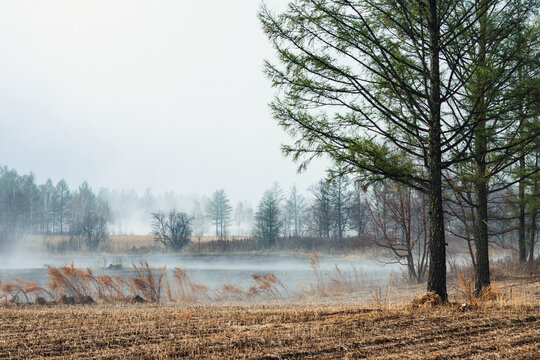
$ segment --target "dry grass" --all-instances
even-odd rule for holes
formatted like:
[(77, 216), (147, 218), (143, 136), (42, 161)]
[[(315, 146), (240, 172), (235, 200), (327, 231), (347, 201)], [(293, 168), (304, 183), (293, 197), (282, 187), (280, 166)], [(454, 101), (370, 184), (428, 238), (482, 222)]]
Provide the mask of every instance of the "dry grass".
[(52, 301), (59, 301), (62, 296), (72, 296), (76, 302), (80, 301), (89, 296), (106, 302), (125, 301), (128, 299), (126, 288), (130, 286), (126, 280), (120, 277), (112, 277), (105, 274), (99, 275), (95, 275), (91, 269), (83, 269), (75, 267), (72, 261), (72, 264), (57, 267), (48, 265), (46, 266), (49, 277), (49, 290), (42, 289), (42, 294), (44, 294)]
[(437, 295), (434, 291), (430, 291), (423, 294), (419, 296), (412, 300), (410, 304), (411, 308), (428, 307), (432, 307), (441, 304), (442, 301), (439, 295)]
[(288, 290), (286, 286), (272, 273), (266, 274), (252, 274), (252, 279), (254, 280), (255, 284), (248, 288), (246, 295), (248, 297), (263, 297), (280, 298), (288, 296)]
[(91, 294), (91, 290), (92, 274), (90, 269), (85, 270), (75, 267), (73, 261), (70, 266), (66, 265), (58, 267), (47, 265), (46, 264), (47, 272), (50, 278), (49, 287), (54, 295), (55, 299), (59, 299), (59, 294), (62, 295), (72, 296), (77, 299), (81, 299)]
[[(168, 286), (169, 301), (194, 302), (204, 301), (210, 299), (209, 290), (206, 285), (198, 283), (194, 283), (188, 273), (182, 267), (178, 267), (173, 270), (173, 277), (174, 281), (172, 284), (173, 293), (170, 289), (172, 287)], [(169, 284), (168, 279), (166, 284)]]
[(499, 288), (497, 284), (490, 284), (489, 286), (482, 288), (478, 294), (475, 293), (474, 284), (472, 278), (466, 276), (461, 272), (458, 276), (458, 284), (462, 294), (465, 299), (465, 304), (469, 306), (476, 306), (481, 303), (496, 299), (501, 295)]
[(322, 271), (320, 267), (320, 259), (316, 251), (312, 249), (312, 254), (310, 257), (310, 265), (313, 271), (315, 279), (315, 282), (309, 284), (310, 288), (309, 291), (305, 291), (301, 294), (304, 296), (311, 296), (315, 295), (320, 296), (328, 296), (356, 291), (366, 286), (364, 282), (365, 275), (359, 271), (353, 266), (350, 272), (344, 272), (336, 263), (332, 271)]
[(63, 297), (72, 297), (74, 303), (80, 303), (89, 298), (105, 303), (123, 302), (127, 303), (133, 302), (136, 297), (138, 302), (184, 302), (195, 303), (211, 301), (250, 300), (276, 299), (289, 297), (289, 290), (273, 273), (251, 274), (254, 284), (245, 290), (234, 284), (223, 284), (214, 290), (210, 290), (206, 285), (193, 282), (186, 270), (180, 267), (174, 268), (170, 279), (166, 267), (153, 268), (146, 262), (141, 261), (137, 264), (132, 264), (136, 276), (129, 279), (105, 274), (95, 275), (90, 268), (84, 269), (75, 267), (73, 262), (69, 265), (57, 266), (45, 265), (49, 276), (48, 288), (40, 287), (36, 282), (26, 282), (16, 279), (9, 283), (0, 283), (0, 297), (13, 304), (20, 305), (29, 304), (37, 301), (37, 297), (42, 297), (42, 302), (47, 302), (51, 305), (62, 301)]
[[(254, 284), (245, 289), (233, 284), (223, 284), (215, 289), (210, 289), (203, 284), (194, 283), (186, 270), (182, 268), (176, 268), (169, 274), (166, 268), (151, 268), (147, 262), (132, 265), (137, 276), (128, 279), (106, 275), (94, 275), (91, 269), (76, 268), (73, 264), (56, 267), (46, 266), (50, 279), (47, 288), (40, 287), (36, 282), (26, 282), (16, 279), (9, 283), (0, 283), (0, 298), (15, 304), (31, 303), (41, 297), (41, 302), (59, 302), (65, 296), (72, 297), (75, 303), (82, 302), (89, 297), (93, 300), (104, 303), (125, 302), (164, 302), (205, 303), (209, 301), (243, 301), (299, 298), (304, 300), (340, 296), (343, 300), (348, 298), (365, 303), (369, 302), (381, 310), (400, 303), (405, 299), (419, 298), (412, 306), (431, 305), (438, 303), (423, 292), (426, 285), (389, 282), (386, 286), (368, 285), (365, 280), (366, 275), (357, 271), (354, 267), (348, 272), (344, 272), (337, 265), (331, 270), (321, 271), (319, 255), (313, 251), (310, 261), (315, 281), (307, 284), (308, 288), (288, 289), (273, 273), (251, 274)], [(470, 307), (505, 296), (495, 283), (484, 289), (478, 294), (474, 293), (472, 279), (461, 272), (449, 284), (457, 295), (451, 300), (466, 304)], [(540, 274), (520, 274), (512, 279), (530, 280), (534, 282), (540, 281)]]
[[(163, 251), (164, 247), (154, 242), (152, 235), (110, 235), (107, 244), (107, 251), (111, 253), (122, 254), (137, 252), (148, 252)], [(70, 237), (67, 235), (35, 235), (28, 238), (28, 243), (38, 248), (44, 246), (53, 249), (58, 248), (61, 244), (69, 241)], [(225, 237), (205, 236), (190, 236), (191, 246), (196, 249), (198, 244), (207, 244), (213, 242), (222, 241), (229, 242), (242, 241), (250, 238), (243, 236), (229, 236)]]
[(130, 288), (134, 295), (138, 295), (151, 301), (158, 302), (162, 300), (162, 291), (164, 283), (164, 279), (167, 275), (166, 271), (166, 267), (155, 269), (151, 268), (147, 262), (140, 261), (139, 265), (135, 264), (132, 265), (138, 275), (138, 277), (131, 278), (132, 286)]
[[(145, 305), (119, 306), (104, 305), (80, 307), (7, 308), (0, 310), (0, 358), (7, 359), (41, 358), (158, 359), (188, 358), (213, 359), (241, 358), (258, 359), (334, 359), (338, 358), (425, 359), (499, 358), (516, 359), (536, 359), (540, 348), (540, 305), (537, 299), (525, 298), (527, 292), (520, 291), (531, 285), (538, 291), (538, 284), (512, 284), (513, 296), (483, 303), (473, 310), (464, 313), (457, 311), (458, 304), (416, 308), (403, 305), (381, 310), (375, 307), (336, 304), (238, 305)], [(510, 288), (503, 287), (503, 293)]]
[(48, 296), (52, 297), (52, 294), (47, 290), (43, 288), (36, 282), (26, 282), (19, 279), (15, 279), (12, 283), (8, 283), (4, 284), (0, 282), (0, 298), (4, 298), (7, 301), (14, 303), (24, 302), (28, 303), (32, 300), (38, 297)]
[[(136, 264), (137, 281), (108, 278), (94, 275), (90, 270), (77, 269), (72, 265), (53, 269), (54, 289), (78, 296), (90, 293), (104, 299), (125, 296), (126, 287), (139, 287), (131, 290), (151, 298), (177, 300), (183, 302), (161, 304), (156, 301), (144, 304), (106, 303), (90, 306), (40, 306), (7, 304), (0, 308), (0, 359), (48, 358), (59, 359), (83, 358), (106, 359), (172, 359), (176, 358), (225, 359), (229, 358), (274, 359), (303, 358), (312, 359), (360, 358), (401, 359), (447, 359), (478, 358), (536, 359), (540, 349), (540, 283), (537, 275), (523, 276), (501, 282), (486, 295), (475, 298), (472, 289), (472, 281), (467, 277), (449, 284), (449, 303), (440, 305), (433, 294), (425, 294), (410, 302), (424, 287), (405, 286), (355, 290), (354, 281), (336, 270), (329, 274), (321, 274), (316, 253), (311, 264), (320, 272), (319, 293), (312, 293), (310, 298), (295, 298), (285, 302), (276, 299), (288, 291), (273, 274), (252, 274), (254, 285), (246, 290), (228, 283), (211, 292), (202, 285), (193, 283), (184, 269), (175, 268), (169, 280), (164, 269), (152, 269), (145, 263)], [(24, 293), (44, 294), (35, 284), (19, 282), (8, 288), (11, 297), (19, 297), (24, 304)], [(460, 312), (460, 304), (464, 301), (475, 305)], [(195, 305), (190, 301), (207, 301), (211, 299), (222, 301)], [(262, 303), (244, 302), (253, 298), (269, 299)], [(329, 296), (330, 290), (338, 288), (347, 291)]]

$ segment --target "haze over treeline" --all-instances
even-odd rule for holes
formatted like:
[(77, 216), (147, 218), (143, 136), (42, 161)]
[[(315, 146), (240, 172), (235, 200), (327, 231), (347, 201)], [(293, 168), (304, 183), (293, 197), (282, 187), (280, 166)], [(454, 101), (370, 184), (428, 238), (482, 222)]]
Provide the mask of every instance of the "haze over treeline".
[[(15, 248), (30, 235), (41, 235), (46, 249), (53, 252), (64, 251), (109, 251), (109, 235), (154, 234), (157, 218), (165, 228), (173, 226), (172, 217), (185, 220), (182, 229), (186, 236), (210, 236), (216, 239), (229, 239), (233, 236), (255, 242), (255, 249), (292, 248), (307, 250), (318, 244), (334, 251), (359, 251), (358, 246), (380, 247), (388, 253), (387, 261), (400, 263), (406, 267), (410, 278), (422, 282), (426, 275), (428, 263), (428, 203), (425, 194), (395, 182), (388, 182), (365, 186), (346, 175), (321, 179), (308, 189), (300, 190), (295, 186), (285, 190), (276, 182), (260, 196), (260, 200), (255, 205), (245, 201), (232, 201), (222, 188), (208, 195), (184, 195), (174, 192), (155, 194), (149, 189), (141, 195), (132, 190), (110, 190), (103, 188), (96, 192), (86, 181), (72, 190), (62, 178), (56, 183), (49, 179), (43, 184), (37, 184), (33, 174), (19, 174), (5, 166), (0, 168), (0, 238), (4, 249)], [(490, 198), (488, 205), (491, 216), (490, 243), (521, 251), (519, 224), (518, 190), (514, 185)], [(474, 209), (448, 190), (445, 195), (454, 200), (446, 203), (448, 242), (463, 251), (475, 267), (474, 240)], [(524, 214), (530, 240), (523, 245), (533, 258), (535, 250), (535, 212)], [(47, 245), (45, 238), (61, 234), (67, 238), (60, 247)], [(173, 252), (179, 250), (190, 241), (185, 237), (184, 244), (164, 249)], [(527, 206), (534, 206), (534, 192), (527, 196)], [(464, 190), (463, 194), (470, 197), (470, 192)]]
[[(57, 181), (62, 177), (73, 189), (86, 180), (97, 191), (101, 188), (134, 190), (141, 196), (148, 187), (156, 194), (174, 191), (180, 194), (210, 194), (218, 188), (224, 188), (234, 202), (244, 200), (256, 203), (260, 194), (276, 180), (287, 188), (295, 184), (306, 189), (324, 174), (325, 162), (301, 175), (295, 175), (295, 166), (279, 153), (280, 145), (290, 138), (275, 125), (267, 106), (273, 95), (261, 69), (265, 57), (272, 57), (271, 47), (267, 42), (256, 16), (258, 1), (222, 1), (188, 2), (167, 0), (69, 1), (57, 0), (38, 2), (24, 1), (0, 2), (0, 111), (1, 163), (15, 168), (21, 173), (34, 172), (38, 183), (44, 183), (49, 177)], [(273, 0), (273, 6), (283, 6), (287, 1)]]

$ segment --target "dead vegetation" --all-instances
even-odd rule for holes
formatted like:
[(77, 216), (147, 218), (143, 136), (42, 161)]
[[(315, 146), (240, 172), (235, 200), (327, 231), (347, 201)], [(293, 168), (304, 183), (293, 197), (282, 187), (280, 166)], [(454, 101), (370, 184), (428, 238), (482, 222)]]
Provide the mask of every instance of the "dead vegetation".
[[(203, 284), (193, 282), (186, 270), (180, 267), (176, 267), (173, 271), (173, 280), (172, 286), (167, 285), (168, 287), (169, 301), (173, 301), (173, 299), (183, 302), (199, 302), (209, 300), (210, 298), (209, 290), (207, 286)], [(168, 280), (166, 284), (169, 284)]]
[[(513, 296), (482, 302), (473, 311), (459, 312), (457, 303), (428, 307), (392, 306), (384, 310), (372, 306), (292, 303), (285, 305), (232, 304), (216, 305), (99, 305), (91, 307), (71, 307), (5, 308), (0, 311), (0, 359), (42, 358), (64, 359), (76, 357), (85, 358), (171, 359), (175, 358), (208, 359), (242, 358), (257, 359), (287, 359), (296, 358), (319, 359), (354, 358), (414, 359), (477, 358), (535, 359), (540, 349), (539, 316), (540, 304), (528, 298), (521, 291), (525, 287), (512, 284)], [(538, 292), (538, 284), (531, 284)]]
[(289, 292), (286, 286), (272, 273), (260, 274), (251, 274), (254, 284), (245, 290), (234, 284), (223, 284), (216, 289), (210, 290), (206, 285), (194, 282), (186, 270), (180, 267), (174, 268), (170, 278), (166, 268), (151, 268), (147, 262), (132, 265), (136, 275), (129, 279), (105, 274), (95, 275), (91, 269), (76, 268), (73, 263), (57, 267), (48, 265), (46, 267), (49, 280), (46, 288), (40, 286), (35, 282), (26, 282), (16, 279), (12, 282), (4, 284), (0, 282), (0, 299), (4, 299), (6, 303), (21, 305), (34, 303), (47, 304), (92, 304), (95, 299), (103, 303), (111, 303), (178, 302), (195, 303), (211, 301), (220, 301), (285, 298), (289, 296)]
[(462, 294), (465, 299), (465, 304), (469, 306), (476, 306), (481, 303), (492, 300), (497, 299), (501, 294), (498, 285), (494, 284), (490, 284), (490, 285), (481, 289), (479, 293), (475, 293), (473, 278), (467, 277), (461, 272), (458, 276), (458, 284)]
[[(428, 294), (422, 294), (423, 285), (390, 282), (387, 286), (371, 286), (365, 281), (366, 275), (353, 268), (346, 272), (336, 265), (330, 270), (321, 270), (319, 255), (313, 250), (310, 262), (314, 276), (314, 282), (302, 284), (303, 288), (289, 289), (272, 273), (252, 274), (253, 284), (245, 289), (235, 284), (223, 284), (215, 289), (209, 289), (206, 285), (194, 282), (184, 268), (178, 267), (169, 272), (166, 268), (151, 268), (147, 262), (132, 264), (135, 276), (128, 278), (103, 274), (97, 275), (90, 269), (77, 268), (74, 264), (59, 266), (46, 266), (49, 279), (46, 288), (35, 282), (27, 282), (16, 279), (8, 283), (0, 283), (0, 298), (11, 304), (25, 304), (36, 303), (42, 305), (65, 304), (122, 303), (142, 303), (146, 302), (163, 303), (197, 303), (237, 301), (262, 301), (293, 298), (308, 299), (334, 298), (340, 296), (358, 300), (364, 303), (371, 303), (381, 310), (407, 299), (417, 298), (411, 303), (412, 308), (437, 305), (439, 301)], [(457, 274), (451, 273), (451, 281), (449, 285), (457, 295), (454, 300), (468, 307), (474, 307), (481, 303), (492, 300), (499, 300), (503, 295), (496, 283), (484, 289), (478, 295), (474, 293), (473, 280), (462, 267)], [(494, 273), (507, 272), (511, 270), (515, 275), (513, 279), (540, 281), (538, 273), (530, 274), (529, 269), (534, 263), (523, 269), (509, 261), (496, 263), (503, 266), (503, 270), (496, 266), (492, 267)]]
[[(535, 359), (540, 349), (540, 283), (535, 275), (503, 280), (483, 295), (474, 296), (472, 280), (464, 275), (449, 286), (450, 303), (441, 304), (436, 294), (429, 293), (416, 296), (414, 290), (402, 287), (370, 289), (369, 296), (357, 295), (360, 281), (335, 269), (328, 272), (321, 271), (315, 253), (311, 262), (318, 279), (312, 285), (314, 292), (311, 297), (291, 298), (286, 303), (273, 301), (289, 292), (274, 274), (252, 274), (254, 284), (246, 290), (230, 283), (211, 291), (200, 284), (194, 283), (184, 269), (175, 267), (170, 278), (165, 268), (151, 268), (145, 262), (133, 266), (137, 277), (128, 280), (93, 274), (89, 269), (78, 269), (72, 265), (50, 269), (51, 289), (41, 289), (37, 284), (18, 281), (0, 286), (5, 295), (25, 303), (32, 301), (32, 296), (56, 297), (93, 295), (99, 302), (93, 306), (15, 306), (11, 300), (0, 309), (0, 359), (44, 358), (63, 359), (76, 357), (87, 358), (171, 359), (175, 358), (206, 359), (241, 358), (266, 359), (306, 358), (310, 359), (367, 358), (402, 359), (483, 358)], [(158, 299), (163, 302), (145, 300), (142, 296)], [(406, 300), (400, 302), (395, 299), (404, 294)], [(257, 298), (264, 303), (245, 301)], [(329, 294), (340, 289), (349, 292)]]
[(439, 295), (438, 295), (433, 291), (431, 292), (427, 292), (419, 296), (412, 300), (411, 304), (410, 304), (412, 308), (425, 307), (432, 307), (436, 305), (441, 305), (442, 301)]
[(36, 299), (39, 298), (43, 298), (44, 295), (52, 296), (50, 292), (43, 288), (39, 286), (39, 284), (35, 282), (26, 282), (19, 279), (15, 279), (14, 282), (4, 284), (0, 283), (0, 290), (3, 297), (10, 300), (15, 303), (24, 301), (28, 303), (32, 297)]
[(310, 258), (310, 265), (314, 273), (315, 282), (309, 284), (309, 290), (303, 292), (302, 295), (307, 296), (311, 295), (322, 296), (329, 296), (344, 293), (354, 292), (362, 288), (366, 285), (362, 278), (366, 277), (352, 265), (351, 271), (346, 273), (335, 263), (333, 271), (322, 271), (320, 265), (320, 259), (316, 251), (312, 249), (312, 254)]
[(49, 281), (46, 288), (40, 286), (36, 283), (28, 283), (18, 280), (0, 286), (0, 296), (7, 301), (18, 304), (36, 302), (38, 297), (50, 304), (59, 303), (67, 304), (88, 302), (88, 297), (104, 303), (127, 302), (151, 302), (188, 302), (193, 303), (211, 301), (234, 301), (281, 299), (296, 297), (330, 296), (354, 292), (364, 287), (363, 277), (353, 266), (351, 271), (345, 272), (336, 265), (332, 271), (321, 271), (319, 255), (313, 250), (310, 263), (314, 273), (315, 282), (307, 284), (309, 288), (298, 291), (291, 291), (272, 273), (251, 274), (253, 284), (245, 289), (235, 284), (223, 284), (213, 290), (204, 285), (193, 281), (186, 270), (180, 267), (174, 268), (170, 277), (166, 267), (152, 269), (146, 261), (131, 265), (136, 275), (130, 279), (105, 274), (95, 275), (90, 268), (76, 268), (73, 262), (69, 265), (57, 266), (46, 265)]

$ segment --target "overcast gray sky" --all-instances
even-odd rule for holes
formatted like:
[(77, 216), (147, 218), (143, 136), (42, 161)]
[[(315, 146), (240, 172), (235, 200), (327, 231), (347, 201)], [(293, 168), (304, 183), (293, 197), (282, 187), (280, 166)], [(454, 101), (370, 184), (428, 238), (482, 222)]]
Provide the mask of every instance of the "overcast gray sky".
[[(262, 31), (256, 15), (260, 2), (255, 0), (164, 1), (160, 0), (52, 1), (0, 1), (0, 163), (24, 173), (33, 171), (40, 183), (50, 176), (55, 182), (63, 176), (73, 188), (86, 179), (95, 190), (100, 187), (134, 189), (140, 193), (150, 186), (156, 193), (171, 190), (186, 194), (208, 194), (223, 187), (233, 201), (246, 200), (256, 203), (263, 192), (277, 180), (285, 189), (294, 183), (303, 191), (323, 176), (324, 163), (316, 163), (305, 173), (296, 175), (296, 164), (281, 154), (280, 145), (288, 141), (288, 137), (272, 118), (267, 105), (275, 93), (262, 71), (263, 60), (274, 56), (270, 45)], [(287, 1), (269, 0), (270, 6), (281, 9)]]

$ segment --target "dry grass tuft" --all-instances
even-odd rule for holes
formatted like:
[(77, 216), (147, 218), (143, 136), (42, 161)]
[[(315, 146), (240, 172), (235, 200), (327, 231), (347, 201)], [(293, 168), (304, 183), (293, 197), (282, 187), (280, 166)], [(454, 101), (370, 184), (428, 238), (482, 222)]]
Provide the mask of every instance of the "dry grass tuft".
[(27, 304), (41, 296), (50, 295), (48, 291), (40, 286), (37, 282), (26, 282), (22, 280), (18, 279), (14, 279), (14, 283), (5, 283), (7, 284), (0, 283), (0, 289), (3, 298), (5, 298), (6, 302), (9, 301), (13, 303), (18, 303), (22, 302), (23, 297)]
[(56, 301), (63, 295), (73, 296), (77, 302), (86, 297), (91, 295), (92, 291), (91, 285), (93, 278), (90, 269), (85, 270), (78, 268), (76, 268), (72, 262), (69, 266), (65, 265), (59, 267), (55, 267), (50, 265), (46, 265), (48, 275), (50, 279), (49, 283), (49, 287)]
[(112, 277), (106, 274), (100, 275), (94, 275), (91, 269), (87, 268), (86, 270), (80, 268), (76, 268), (72, 262), (69, 266), (66, 265), (58, 267), (47, 265), (46, 266), (49, 277), (49, 285), (50, 292), (42, 291), (52, 300), (59, 301), (62, 296), (70, 296), (74, 298), (76, 302), (80, 302), (89, 297), (94, 297), (106, 302), (110, 302), (127, 301), (126, 290), (127, 286), (125, 280), (120, 277)]
[(245, 298), (245, 291), (240, 287), (234, 284), (222, 284), (216, 290), (216, 294), (213, 300), (222, 301), (241, 300)]
[(287, 295), (288, 293), (287, 287), (272, 273), (266, 274), (253, 274), (252, 277), (255, 282), (253, 286), (249, 287), (246, 293), (246, 297), (250, 298), (257, 297), (266, 297), (277, 298), (282, 297)]
[(484, 302), (496, 300), (502, 296), (499, 286), (496, 284), (492, 283), (486, 287), (482, 288), (478, 295), (477, 294), (476, 299), (477, 303), (484, 303)]
[(440, 296), (433, 291), (430, 292), (427, 292), (419, 296), (411, 301), (410, 305), (412, 308), (425, 307), (432, 307), (443, 303), (440, 297)]
[(202, 301), (210, 299), (209, 289), (203, 284), (194, 283), (191, 279), (188, 273), (182, 267), (178, 267), (173, 270), (173, 280), (174, 280), (172, 293), (175, 300), (185, 302), (193, 302)]
[(467, 304), (471, 306), (475, 304), (475, 296), (474, 291), (473, 282), (471, 278), (466, 276), (463, 272), (459, 272), (461, 273), (458, 273), (458, 285), (461, 292), (465, 299), (466, 303)]
[(95, 276), (90, 272), (97, 293), (97, 297), (102, 300), (106, 302), (123, 302), (128, 301), (128, 297), (125, 290), (127, 288), (126, 281), (122, 278), (118, 276), (113, 277), (105, 274)]
[(315, 278), (315, 283), (310, 284), (310, 291), (304, 293), (301, 295), (309, 295), (328, 296), (353, 292), (363, 288), (365, 285), (362, 280), (365, 276), (353, 266), (351, 273), (346, 273), (335, 263), (333, 271), (322, 271), (320, 267), (320, 259), (316, 251), (312, 249), (312, 254), (310, 258), (310, 265), (313, 270)]
[(471, 307), (479, 306), (478, 305), (489, 301), (496, 300), (502, 296), (499, 287), (495, 284), (490, 284), (489, 286), (482, 288), (477, 294), (475, 291), (473, 281), (470, 277), (465, 276), (464, 273), (459, 273), (457, 282), (460, 290), (465, 300), (465, 304)]
[(139, 276), (131, 279), (133, 286), (130, 287), (134, 296), (140, 295), (147, 300), (155, 302), (160, 302), (162, 299), (163, 280), (166, 275), (166, 267), (156, 269), (152, 269), (147, 262), (140, 261), (139, 265), (131, 264)]

